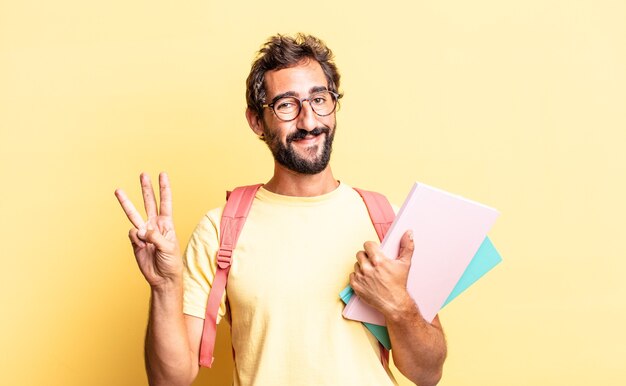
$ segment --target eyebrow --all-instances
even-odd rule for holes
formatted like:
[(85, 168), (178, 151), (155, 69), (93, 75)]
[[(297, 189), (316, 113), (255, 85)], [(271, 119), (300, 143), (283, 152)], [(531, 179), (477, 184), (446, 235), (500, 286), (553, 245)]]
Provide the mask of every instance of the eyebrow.
[(314, 86), (316, 87), (312, 87), (309, 91), (309, 95), (320, 92), (324, 91), (328, 91), (328, 88), (324, 86)]
[[(277, 95), (273, 98), (272, 99), (270, 103), (274, 103), (280, 99), (286, 97), (297, 97), (297, 93), (293, 91), (288, 91)], [(315, 86), (309, 89), (309, 95), (324, 91), (328, 91), (328, 88), (325, 86)]]

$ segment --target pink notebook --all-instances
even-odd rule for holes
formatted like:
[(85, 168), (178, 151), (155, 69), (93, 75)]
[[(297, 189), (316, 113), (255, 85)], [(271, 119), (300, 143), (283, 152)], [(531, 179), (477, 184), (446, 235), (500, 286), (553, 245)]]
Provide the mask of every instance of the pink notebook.
[[(415, 246), (407, 286), (410, 295), (416, 302), (423, 317), (429, 322), (433, 320), (476, 253), (499, 214), (497, 210), (421, 183), (416, 183), (413, 187), (381, 244), (381, 248), (387, 257), (394, 258), (398, 256), (400, 239), (406, 230), (413, 229)], [(362, 301), (357, 296), (353, 296), (344, 309), (343, 316), (349, 319), (380, 325), (386, 325), (384, 318), (380, 313)]]

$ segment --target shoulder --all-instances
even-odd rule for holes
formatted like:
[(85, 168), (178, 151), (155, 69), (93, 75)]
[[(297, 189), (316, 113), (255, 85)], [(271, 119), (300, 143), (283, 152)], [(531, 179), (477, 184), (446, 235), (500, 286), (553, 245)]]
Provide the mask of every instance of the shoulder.
[(220, 221), (223, 210), (223, 206), (211, 209), (202, 216), (192, 232), (186, 249), (198, 249), (199, 246), (212, 246), (218, 243), (220, 232)]
[(222, 207), (214, 208), (205, 213), (197, 224), (193, 234), (205, 234), (216, 233), (219, 228), (220, 219), (223, 211), (223, 205)]

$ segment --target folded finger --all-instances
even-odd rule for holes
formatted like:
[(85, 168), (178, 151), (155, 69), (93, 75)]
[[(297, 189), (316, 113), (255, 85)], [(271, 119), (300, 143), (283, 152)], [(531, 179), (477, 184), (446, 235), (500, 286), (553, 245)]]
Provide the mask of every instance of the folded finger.
[(372, 265), (371, 264), (369, 261), (367, 254), (363, 251), (359, 251), (356, 256), (357, 260), (357, 263), (360, 267), (361, 270), (364, 266)]
[(136, 209), (123, 190), (119, 189), (115, 190), (115, 195), (123, 209), (126, 215), (133, 225), (137, 228), (141, 228), (145, 227), (145, 222), (140, 213)]
[(375, 266), (379, 263), (384, 256), (380, 249), (380, 245), (375, 242), (369, 241), (364, 244), (364, 253), (371, 264)]
[(137, 228), (132, 228), (129, 232), (129, 238), (134, 249), (135, 248), (141, 248), (145, 247), (146, 243), (139, 239), (139, 238), (137, 234), (138, 232)]
[(359, 293), (361, 288), (357, 274), (353, 272), (349, 276), (349, 281), (350, 285), (353, 289), (356, 295), (357, 294)]
[(153, 218), (158, 216), (156, 200), (150, 177), (147, 173), (141, 173), (140, 180), (144, 202), (144, 205), (148, 219)]
[(360, 265), (358, 262), (354, 264), (354, 273), (356, 274), (360, 274), (362, 272), (361, 269)]
[(374, 255), (380, 252), (380, 245), (377, 243), (372, 241), (368, 241), (364, 243), (363, 248), (364, 246), (364, 251), (370, 256)]

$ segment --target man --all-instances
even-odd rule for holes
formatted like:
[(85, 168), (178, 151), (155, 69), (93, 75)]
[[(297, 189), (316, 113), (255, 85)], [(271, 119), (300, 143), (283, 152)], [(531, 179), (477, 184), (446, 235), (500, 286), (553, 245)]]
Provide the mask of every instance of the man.
[[(219, 316), (231, 322), (235, 385), (388, 385), (396, 383), (390, 372), (380, 364), (377, 340), (358, 322), (342, 319), (338, 293), (349, 282), (359, 296), (385, 316), (392, 344), (394, 362), (401, 372), (418, 385), (434, 385), (439, 381), (447, 350), (439, 318), (427, 323), (405, 289), (413, 247), (412, 235), (408, 232), (402, 238), (399, 259), (387, 259), (374, 241), (376, 235), (363, 201), (354, 190), (334, 178), (329, 163), (336, 122), (340, 77), (329, 49), (317, 38), (300, 34), (294, 38), (280, 35), (271, 37), (259, 53), (247, 81), (247, 120), (252, 130), (267, 144), (275, 159), (273, 176), (257, 193), (235, 250), (227, 288), (228, 303), (222, 301)], [(147, 372), (152, 385), (190, 385), (197, 375), (199, 348), (208, 293), (215, 273), (221, 208), (209, 211), (194, 231), (184, 256), (180, 252), (173, 225), (170, 187), (167, 175), (160, 174), (160, 210), (157, 205), (149, 177), (142, 173), (141, 183), (147, 218), (145, 222), (121, 189), (115, 192), (133, 226), (129, 235), (139, 267), (151, 287), (151, 301), (145, 348)]]

